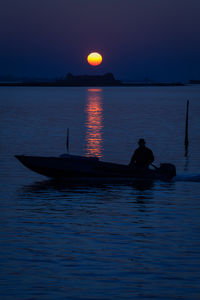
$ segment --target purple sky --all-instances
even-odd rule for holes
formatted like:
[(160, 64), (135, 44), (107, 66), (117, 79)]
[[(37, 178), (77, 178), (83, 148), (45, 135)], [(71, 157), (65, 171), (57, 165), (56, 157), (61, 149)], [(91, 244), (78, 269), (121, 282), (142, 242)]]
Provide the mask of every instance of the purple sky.
[[(186, 81), (190, 79), (200, 79), (200, 0), (67, 0), (1, 0), (0, 20), (0, 75), (9, 73), (22, 76), (61, 76), (68, 72), (75, 74), (101, 74), (112, 71), (118, 79), (142, 80), (146, 77), (153, 80), (176, 81)], [(103, 63), (98, 67), (89, 66), (85, 60), (90, 51), (99, 51), (103, 57)]]

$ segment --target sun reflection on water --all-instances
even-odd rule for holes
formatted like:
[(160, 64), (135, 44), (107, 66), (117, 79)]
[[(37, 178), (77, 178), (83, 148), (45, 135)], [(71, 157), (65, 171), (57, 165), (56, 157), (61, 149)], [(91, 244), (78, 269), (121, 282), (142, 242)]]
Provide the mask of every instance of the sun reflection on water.
[(88, 90), (87, 97), (87, 101), (86, 105), (85, 110), (87, 114), (86, 124), (86, 156), (90, 157), (93, 156), (100, 158), (104, 155), (102, 155), (103, 148), (102, 144), (103, 140), (102, 136), (103, 124), (103, 116), (102, 95), (102, 89), (98, 88), (91, 88), (89, 89)]

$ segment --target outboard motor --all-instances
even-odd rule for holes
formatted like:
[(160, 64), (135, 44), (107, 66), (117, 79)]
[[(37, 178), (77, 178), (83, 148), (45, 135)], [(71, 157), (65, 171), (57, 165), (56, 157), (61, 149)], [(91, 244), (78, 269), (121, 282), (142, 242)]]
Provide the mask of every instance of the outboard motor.
[(176, 168), (173, 164), (167, 163), (161, 163), (160, 166), (159, 170), (163, 177), (167, 179), (171, 179), (172, 178), (175, 176), (176, 176)]

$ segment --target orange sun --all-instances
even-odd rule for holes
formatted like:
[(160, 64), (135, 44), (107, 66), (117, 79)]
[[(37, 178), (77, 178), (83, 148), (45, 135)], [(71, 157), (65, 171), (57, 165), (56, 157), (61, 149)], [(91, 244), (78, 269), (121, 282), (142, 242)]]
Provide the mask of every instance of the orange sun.
[(87, 58), (88, 63), (93, 66), (95, 66), (100, 65), (102, 61), (102, 57), (99, 53), (95, 52), (93, 52), (89, 54)]

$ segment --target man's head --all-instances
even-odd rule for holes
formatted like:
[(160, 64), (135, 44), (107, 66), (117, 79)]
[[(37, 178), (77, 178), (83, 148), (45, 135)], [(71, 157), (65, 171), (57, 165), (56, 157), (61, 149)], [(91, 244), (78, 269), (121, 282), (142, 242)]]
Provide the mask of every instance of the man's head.
[(142, 138), (140, 138), (138, 142), (138, 143), (140, 147), (144, 147), (145, 145), (145, 140)]

